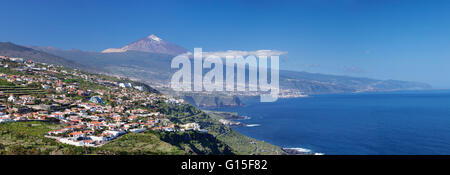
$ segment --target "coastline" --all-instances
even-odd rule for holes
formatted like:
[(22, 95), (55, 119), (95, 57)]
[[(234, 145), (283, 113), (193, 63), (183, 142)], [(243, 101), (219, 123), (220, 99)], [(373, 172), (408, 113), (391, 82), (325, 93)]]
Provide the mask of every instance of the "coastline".
[[(333, 155), (362, 154), (441, 154), (448, 151), (448, 147), (438, 144), (447, 141), (450, 136), (447, 131), (448, 127), (438, 121), (448, 121), (450, 90), (422, 90), (420, 91), (371, 92), (362, 93), (312, 95), (307, 99), (303, 98), (281, 99), (274, 104), (260, 103), (258, 99), (248, 99), (246, 107), (219, 108), (213, 109), (219, 111), (237, 112), (241, 115), (249, 115), (251, 119), (241, 123), (248, 124), (258, 123), (262, 126), (252, 128), (244, 127), (233, 127), (236, 131), (244, 135), (282, 147), (284, 151), (293, 154), (304, 154), (305, 148), (315, 152)], [(410, 128), (416, 128), (440, 131), (438, 135)], [(381, 144), (385, 142), (406, 149), (398, 149)], [(386, 133), (388, 140), (378, 137), (379, 133)], [(404, 141), (413, 141), (416, 145), (407, 145)], [(407, 133), (412, 133), (422, 137), (413, 137)], [(380, 125), (376, 123), (390, 123), (390, 125)], [(427, 150), (420, 149), (426, 146), (431, 148)], [(428, 137), (434, 140), (429, 143)], [(430, 116), (437, 120), (429, 120)], [(405, 127), (405, 123), (412, 127)], [(395, 132), (404, 132), (399, 135)]]
[[(240, 122), (240, 121), (244, 120), (248, 120), (251, 118), (248, 116), (241, 116), (236, 112), (231, 112), (221, 111), (216, 109), (214, 110), (209, 110), (201, 109), (209, 114), (213, 114), (221, 117), (220, 122), (225, 125), (231, 127), (257, 127), (261, 125), (259, 124), (248, 124)], [(281, 150), (287, 155), (324, 155), (324, 153), (315, 152), (312, 150), (307, 148), (297, 147), (283, 147), (279, 145), (274, 145), (280, 147)], [(244, 134), (238, 131), (235, 131), (247, 137), (254, 139), (256, 138), (254, 138)], [(271, 144), (273, 143), (268, 143)]]

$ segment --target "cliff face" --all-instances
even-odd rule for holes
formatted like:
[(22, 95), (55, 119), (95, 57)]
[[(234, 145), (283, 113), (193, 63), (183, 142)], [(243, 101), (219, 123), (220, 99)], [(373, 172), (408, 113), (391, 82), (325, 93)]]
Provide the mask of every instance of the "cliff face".
[(186, 95), (182, 97), (184, 99), (191, 104), (192, 104), (198, 107), (221, 107), (238, 106), (242, 106), (244, 105), (240, 99), (240, 98), (236, 96), (230, 97), (232, 96), (215, 96), (197, 95)]

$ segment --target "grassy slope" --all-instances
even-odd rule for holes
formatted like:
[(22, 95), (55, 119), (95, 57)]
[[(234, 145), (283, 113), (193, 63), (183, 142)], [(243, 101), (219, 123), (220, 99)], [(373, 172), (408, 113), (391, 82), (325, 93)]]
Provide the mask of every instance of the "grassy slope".
[(183, 150), (188, 154), (198, 154), (202, 155), (207, 154), (225, 154), (223, 155), (229, 154), (234, 154), (229, 146), (225, 144), (212, 135), (207, 133), (202, 133), (191, 131), (187, 131), (182, 133), (168, 132), (157, 132), (156, 134), (160, 136), (161, 140), (165, 141), (174, 145)]
[(113, 154), (134, 154), (141, 155), (143, 154), (148, 155), (157, 154), (172, 155), (176, 155), (185, 154), (185, 152), (179, 148), (168, 143), (160, 140), (159, 135), (152, 133), (141, 133), (139, 134), (129, 133), (101, 147), (101, 149), (111, 152)]
[(6, 123), (0, 124), (0, 153), (3, 154), (76, 154), (74, 155), (83, 154), (151, 154), (149, 155), (158, 154), (184, 154), (185, 152), (177, 147), (160, 140), (158, 135), (153, 133), (135, 134), (128, 134), (101, 147), (95, 148), (89, 148), (77, 147), (65, 144), (62, 144), (52, 139), (43, 137), (45, 133), (51, 130), (58, 129), (60, 125), (51, 123), (41, 122), (16, 122), (14, 123)]
[(261, 141), (248, 137), (239, 133), (235, 131), (231, 128), (227, 126), (225, 126), (217, 121), (222, 117), (212, 114), (201, 113), (199, 114), (187, 117), (179, 118), (180, 121), (186, 123), (195, 121), (199, 123), (202, 127), (208, 130), (208, 133), (216, 137), (220, 141), (224, 143), (229, 146), (232, 150), (234, 154), (240, 154), (247, 155), (252, 154), (263, 155), (267, 154), (271, 155), (282, 154), (283, 152), (280, 147)]
[(51, 139), (43, 137), (45, 133), (51, 130), (59, 128), (59, 125), (55, 124), (39, 122), (19, 122), (13, 123), (0, 124), (0, 153), (5, 154), (63, 154), (69, 152), (70, 146), (66, 147), (58, 143)]

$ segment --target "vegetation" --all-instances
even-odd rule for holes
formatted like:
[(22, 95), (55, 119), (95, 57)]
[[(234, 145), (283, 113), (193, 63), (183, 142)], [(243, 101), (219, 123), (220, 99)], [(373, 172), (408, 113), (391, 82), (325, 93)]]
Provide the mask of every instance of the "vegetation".
[(97, 83), (92, 82), (84, 80), (79, 78), (75, 79), (69, 78), (71, 79), (65, 79), (64, 82), (67, 83), (72, 83), (76, 82), (78, 83), (80, 88), (83, 89), (96, 90), (94, 89), (108, 90), (108, 88)]
[(7, 95), (9, 94), (18, 95), (22, 95), (39, 94), (44, 94), (45, 92), (45, 91), (39, 88), (33, 88), (18, 86), (0, 86), (0, 91), (4, 93), (3, 94)]
[(8, 68), (0, 67), (0, 73), (2, 73), (10, 75), (24, 75), (25, 73), (15, 70)]
[(185, 132), (159, 132), (155, 133), (160, 137), (160, 139), (173, 145), (174, 145), (183, 150), (188, 154), (233, 154), (230, 147), (221, 141), (216, 139), (213, 135), (206, 133), (202, 133), (191, 131)]
[(0, 124), (0, 154), (15, 155), (64, 155), (68, 154), (72, 155), (93, 154), (120, 155), (154, 155), (158, 154), (171, 155), (194, 154), (232, 154), (230, 150), (226, 145), (215, 139), (216, 138), (206, 133), (190, 132), (182, 133), (150, 131), (138, 134), (130, 133), (123, 136), (100, 147), (78, 147), (57, 142), (53, 139), (44, 137), (46, 132), (62, 127), (58, 124), (46, 122), (15, 122), (13, 123), (4, 123)]
[(233, 154), (242, 154), (246, 155), (253, 154), (266, 154), (271, 155), (278, 154), (282, 154), (283, 152), (280, 147), (261, 141), (245, 136), (235, 131), (231, 128), (222, 124), (218, 121), (221, 117), (213, 114), (209, 114), (202, 112), (194, 115), (187, 116), (185, 115), (172, 115), (177, 117), (172, 118), (171, 120), (177, 120), (178, 122), (185, 123), (195, 122), (200, 124), (201, 128), (208, 130), (208, 134), (214, 136), (217, 140), (226, 145), (230, 148)]
[(130, 155), (153, 155), (158, 154), (158, 155), (162, 154), (167, 155), (179, 155), (186, 154), (185, 152), (177, 147), (170, 144), (159, 139), (159, 135), (155, 132), (151, 132), (147, 133), (140, 133), (138, 134), (130, 133), (120, 137), (120, 138), (109, 143), (97, 149), (103, 150), (109, 154)]
[(60, 144), (52, 139), (44, 137), (44, 134), (49, 131), (61, 127), (57, 124), (41, 122), (16, 122), (14, 123), (6, 123), (0, 124), (0, 154), (26, 155), (45, 154), (81, 154), (85, 152), (82, 148), (77, 148), (73, 146)]

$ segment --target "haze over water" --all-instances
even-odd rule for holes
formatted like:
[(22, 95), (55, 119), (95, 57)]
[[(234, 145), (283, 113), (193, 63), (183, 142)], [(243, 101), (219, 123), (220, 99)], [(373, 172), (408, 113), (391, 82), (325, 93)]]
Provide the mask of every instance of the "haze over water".
[(450, 91), (422, 91), (415, 92), (376, 93), (333, 95), (322, 95), (293, 99), (280, 99), (274, 103), (261, 103), (257, 100), (246, 100), (247, 107), (240, 107), (220, 108), (221, 111), (233, 111), (252, 118), (241, 122), (248, 124), (261, 124), (256, 127), (237, 127), (236, 130), (251, 137), (284, 147), (298, 147), (310, 149), (315, 152), (330, 154), (450, 154)]

